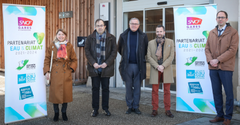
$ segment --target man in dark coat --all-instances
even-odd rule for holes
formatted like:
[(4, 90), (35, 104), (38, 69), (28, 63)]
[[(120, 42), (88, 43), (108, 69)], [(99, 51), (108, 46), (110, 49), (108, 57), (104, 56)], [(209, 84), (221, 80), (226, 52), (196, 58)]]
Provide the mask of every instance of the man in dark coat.
[(119, 38), (118, 45), (118, 51), (121, 56), (121, 59), (119, 69), (122, 78), (125, 83), (126, 91), (126, 101), (128, 108), (126, 112), (126, 114), (130, 114), (133, 110), (137, 114), (141, 114), (141, 112), (139, 109), (139, 105), (141, 89), (141, 85), (142, 81), (146, 78), (146, 61), (145, 57), (147, 53), (148, 41), (147, 35), (144, 33), (139, 29), (140, 23), (140, 21), (136, 18), (131, 18), (129, 22), (129, 28), (122, 33)]
[(114, 61), (116, 57), (117, 53), (116, 38), (105, 30), (106, 27), (103, 20), (98, 18), (95, 22), (95, 26), (96, 30), (90, 35), (88, 37), (85, 44), (85, 54), (88, 62), (87, 64), (87, 68), (89, 72), (89, 76), (91, 76), (92, 82), (92, 106), (93, 110), (91, 114), (92, 117), (96, 117), (98, 115), (99, 103), (99, 93), (100, 85), (101, 83), (102, 91), (102, 109), (103, 109), (106, 116), (110, 116), (111, 114), (108, 109), (109, 109), (109, 81), (110, 77), (114, 75)]

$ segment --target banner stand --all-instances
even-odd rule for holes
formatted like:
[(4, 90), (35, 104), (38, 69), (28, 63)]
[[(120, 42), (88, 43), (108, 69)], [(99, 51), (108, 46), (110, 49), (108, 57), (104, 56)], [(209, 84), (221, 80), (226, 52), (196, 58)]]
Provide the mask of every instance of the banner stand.
[(43, 67), (45, 55), (45, 6), (22, 5), (12, 4), (2, 4), (3, 14), (4, 38), (5, 69), (5, 124), (26, 120), (47, 116), (46, 86), (45, 86), (44, 82)]
[(194, 113), (212, 114), (216, 114), (212, 91), (211, 81), (210, 80), (208, 66), (205, 55), (205, 47), (208, 36), (210, 31), (216, 27), (216, 21), (217, 5), (195, 5), (193, 6), (188, 6), (174, 7), (175, 46), (176, 46), (176, 81), (177, 85), (176, 104), (176, 110), (179, 111)]

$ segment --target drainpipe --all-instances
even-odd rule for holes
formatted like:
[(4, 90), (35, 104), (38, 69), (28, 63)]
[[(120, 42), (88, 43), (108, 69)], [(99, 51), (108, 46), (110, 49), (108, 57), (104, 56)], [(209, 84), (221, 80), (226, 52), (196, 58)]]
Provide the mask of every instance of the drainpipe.
[(234, 106), (236, 106), (240, 107), (240, 101), (237, 101), (235, 98), (234, 101)]

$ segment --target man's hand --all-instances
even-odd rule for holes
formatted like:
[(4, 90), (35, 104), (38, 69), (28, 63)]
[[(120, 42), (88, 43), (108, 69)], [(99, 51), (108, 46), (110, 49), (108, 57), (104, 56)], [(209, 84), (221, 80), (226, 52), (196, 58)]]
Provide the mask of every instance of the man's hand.
[(102, 68), (106, 68), (107, 66), (107, 65), (105, 62), (99, 66)]
[(210, 60), (210, 64), (211, 66), (216, 67), (218, 66), (218, 62), (220, 62), (216, 59), (212, 59), (214, 60)]
[(50, 75), (48, 71), (45, 75), (46, 79), (49, 80), (50, 79)]
[(160, 65), (157, 67), (158, 71), (163, 72), (164, 68), (162, 65)]
[(95, 64), (94, 62), (93, 67), (96, 69), (100, 68), (100, 64), (99, 66), (96, 62)]

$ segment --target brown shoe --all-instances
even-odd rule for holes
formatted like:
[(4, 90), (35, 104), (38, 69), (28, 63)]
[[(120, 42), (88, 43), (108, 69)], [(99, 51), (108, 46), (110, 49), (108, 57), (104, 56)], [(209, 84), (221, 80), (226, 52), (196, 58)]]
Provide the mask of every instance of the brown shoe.
[(226, 119), (224, 119), (223, 125), (230, 125), (231, 121), (232, 120)]
[(209, 122), (214, 123), (216, 122), (220, 122), (224, 121), (224, 118), (216, 116), (214, 119), (210, 120), (209, 121)]
[(172, 111), (169, 110), (165, 111), (165, 113), (168, 117), (173, 118), (175, 116), (170, 112)]
[(153, 110), (151, 116), (152, 117), (154, 117), (158, 115), (158, 114), (157, 110)]

